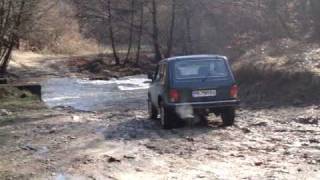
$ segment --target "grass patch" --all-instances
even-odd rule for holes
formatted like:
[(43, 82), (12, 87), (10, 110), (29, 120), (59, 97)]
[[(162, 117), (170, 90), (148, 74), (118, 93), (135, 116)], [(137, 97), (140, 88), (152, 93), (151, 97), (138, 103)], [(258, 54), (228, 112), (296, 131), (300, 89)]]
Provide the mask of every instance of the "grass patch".
[(16, 88), (12, 87), (1, 87), (0, 90), (0, 109), (2, 109), (8, 112), (7, 114), (5, 113), (0, 115), (0, 126), (2, 125), (14, 123), (18, 118), (20, 116), (24, 114), (33, 110), (36, 111), (42, 110), (46, 109), (45, 105), (40, 101), (39, 97), (36, 96), (26, 91), (22, 91)]
[(22, 109), (38, 109), (44, 106), (44, 104), (38, 99), (40, 98), (34, 97), (29, 97), (25, 98), (8, 98), (0, 99), (1, 101), (0, 108), (5, 109), (17, 110)]
[(0, 90), (0, 108), (10, 108), (19, 107), (23, 108), (26, 106), (37, 104), (42, 104), (39, 98), (28, 91), (20, 90), (14, 87), (1, 87)]
[(29, 175), (23, 175), (16, 173), (18, 172), (4, 171), (0, 171), (0, 179), (7, 180), (16, 179), (23, 180), (27, 180), (31, 178), (33, 176)]

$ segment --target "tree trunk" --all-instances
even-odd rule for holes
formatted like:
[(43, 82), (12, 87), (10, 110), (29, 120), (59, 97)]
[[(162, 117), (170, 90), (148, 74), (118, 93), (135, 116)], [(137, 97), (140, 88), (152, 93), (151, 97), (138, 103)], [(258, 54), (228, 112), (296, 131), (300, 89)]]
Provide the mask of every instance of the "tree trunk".
[[(9, 34), (8, 42), (3, 43), (5, 44), (0, 44), (5, 47), (0, 47), (1, 49), (3, 48), (4, 49), (1, 55), (0, 63), (0, 74), (5, 74), (7, 73), (7, 69), (10, 61), (11, 54), (15, 45), (17, 39), (19, 39), (20, 25), (21, 25), (22, 13), (23, 13), (26, 1), (27, 0), (22, 0), (19, 7), (19, 10), (15, 18), (13, 18), (13, 30), (10, 30), (13, 32), (9, 32), (10, 36)], [(10, 16), (10, 11), (9, 11), (6, 17), (6, 21), (8, 21)], [(12, 2), (10, 0), (9, 9), (11, 9)], [(2, 28), (1, 31), (3, 30)]]
[(155, 58), (156, 61), (160, 61), (162, 58), (160, 49), (159, 40), (159, 32), (157, 20), (157, 7), (156, 0), (153, 0), (152, 3), (152, 18), (153, 32), (152, 36), (153, 38), (153, 42)]
[(139, 63), (140, 58), (141, 46), (141, 42), (143, 29), (144, 17), (144, 4), (142, 0), (140, 10), (140, 23), (138, 33), (137, 51), (136, 55), (136, 59), (135, 64), (138, 65)]
[(113, 29), (113, 21), (112, 17), (113, 18), (111, 10), (111, 1), (109, 0), (107, 1), (107, 5), (108, 17), (109, 29), (108, 27), (109, 31), (109, 37), (111, 42), (113, 54), (115, 60), (115, 64), (118, 65), (120, 65), (120, 61), (119, 57), (117, 53), (115, 42), (115, 39)]
[(5, 74), (7, 73), (7, 69), (10, 61), (10, 57), (13, 49), (14, 48), (14, 44), (13, 39), (10, 45), (4, 55), (3, 59), (3, 63), (1, 65), (0, 70), (0, 74)]
[(126, 56), (124, 63), (124, 65), (128, 62), (132, 47), (133, 36), (134, 20), (134, 12), (135, 0), (131, 0), (131, 9), (130, 7), (131, 12), (130, 23), (129, 33), (129, 37), (128, 48)]
[(192, 54), (193, 52), (192, 38), (191, 35), (191, 16), (188, 11), (187, 13), (186, 11), (185, 19), (186, 17), (186, 35), (187, 41), (186, 39), (187, 43), (186, 41), (187, 48), (187, 52), (188, 54)]
[(277, 14), (278, 20), (284, 31), (285, 31), (286, 35), (287, 36), (292, 39), (295, 38), (293, 34), (290, 29), (290, 28), (282, 17), (278, 12)]
[(320, 1), (318, 0), (311, 0), (310, 2), (312, 18), (313, 20), (314, 33), (313, 35), (316, 40), (320, 40), (320, 18), (319, 20), (320, 16)]
[(176, 0), (172, 0), (171, 21), (169, 33), (169, 37), (167, 43), (167, 49), (166, 56), (167, 58), (171, 56), (172, 52), (173, 40), (174, 32), (175, 24), (176, 8)]

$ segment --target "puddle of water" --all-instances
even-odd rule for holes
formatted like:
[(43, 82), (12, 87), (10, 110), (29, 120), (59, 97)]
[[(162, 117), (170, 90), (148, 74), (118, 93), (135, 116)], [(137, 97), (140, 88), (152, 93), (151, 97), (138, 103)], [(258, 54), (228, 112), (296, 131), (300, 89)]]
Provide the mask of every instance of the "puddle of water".
[(105, 81), (100, 80), (94, 81), (72, 78), (58, 78), (48, 79), (42, 83), (42, 90), (43, 100), (49, 107), (66, 106), (72, 107), (79, 110), (88, 111), (94, 111), (105, 110), (110, 108), (138, 106), (136, 105), (140, 103), (144, 104), (146, 103), (147, 91), (149, 84), (144, 82), (148, 81), (148, 80), (146, 75), (139, 75), (135, 76), (125, 77), (124, 78)]

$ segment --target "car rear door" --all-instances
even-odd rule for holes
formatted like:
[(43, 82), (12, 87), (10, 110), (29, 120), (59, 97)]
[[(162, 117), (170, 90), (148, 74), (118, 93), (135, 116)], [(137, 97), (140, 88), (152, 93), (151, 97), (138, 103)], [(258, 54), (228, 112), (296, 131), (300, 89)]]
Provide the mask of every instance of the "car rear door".
[[(216, 101), (227, 100), (231, 99), (230, 94), (230, 90), (234, 83), (234, 79), (230, 69), (226, 61), (225, 65), (228, 72), (226, 76), (220, 77), (197, 78), (183, 79), (179, 79), (175, 78), (176, 74), (171, 77), (174, 82), (174, 88), (179, 91), (181, 97), (180, 102), (201, 102)], [(176, 73), (174, 69), (172, 72)]]
[(177, 81), (175, 83), (175, 89), (176, 89), (180, 92), (181, 96), (181, 102), (201, 102), (212, 101), (227, 100), (231, 98), (230, 95), (230, 90), (232, 86), (233, 82), (229, 79), (226, 78), (222, 79), (218, 79), (212, 80), (212, 79), (204, 81), (195, 80)]

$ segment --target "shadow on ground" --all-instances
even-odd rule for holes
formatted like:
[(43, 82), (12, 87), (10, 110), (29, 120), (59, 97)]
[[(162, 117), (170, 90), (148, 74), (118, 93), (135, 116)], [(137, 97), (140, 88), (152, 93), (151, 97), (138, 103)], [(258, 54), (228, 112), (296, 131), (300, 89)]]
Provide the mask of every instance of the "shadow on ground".
[(212, 122), (208, 125), (199, 124), (193, 125), (189, 125), (185, 122), (181, 123), (180, 128), (170, 130), (166, 130), (162, 129), (159, 120), (153, 120), (142, 118), (137, 119), (130, 119), (126, 121), (117, 123), (109, 126), (105, 129), (103, 133), (106, 140), (120, 139), (127, 140), (155, 139), (176, 139), (190, 137), (196, 137), (203, 134), (225, 128), (220, 125), (220, 123), (216, 122)]

